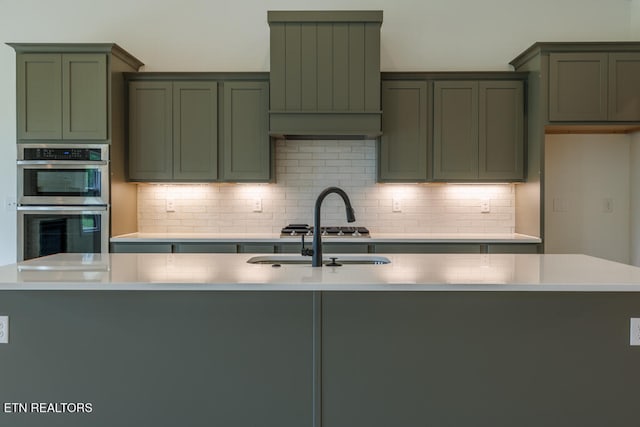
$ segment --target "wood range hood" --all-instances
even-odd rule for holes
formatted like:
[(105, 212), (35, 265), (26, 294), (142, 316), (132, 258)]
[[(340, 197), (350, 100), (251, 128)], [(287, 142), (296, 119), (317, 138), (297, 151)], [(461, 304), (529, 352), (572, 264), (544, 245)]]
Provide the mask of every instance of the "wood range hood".
[(375, 138), (381, 135), (380, 67), (380, 32), (383, 11), (268, 11), (268, 21), (270, 28), (270, 108), (269, 115), (270, 135), (276, 137), (304, 138)]

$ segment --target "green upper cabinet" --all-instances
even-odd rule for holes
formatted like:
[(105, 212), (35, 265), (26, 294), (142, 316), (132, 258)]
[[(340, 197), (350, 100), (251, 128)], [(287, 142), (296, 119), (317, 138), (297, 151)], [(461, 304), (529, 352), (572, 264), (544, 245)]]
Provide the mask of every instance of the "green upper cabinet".
[(524, 113), (523, 82), (518, 80), (495, 81), (491, 80), (471, 81), (435, 81), (434, 88), (433, 178), (437, 181), (518, 181), (524, 179)]
[(57, 140), (106, 140), (110, 137), (107, 132), (108, 122), (108, 101), (107, 54), (97, 53), (17, 53), (17, 130), (18, 140), (46, 140), (50, 142)]
[(271, 154), (268, 121), (269, 83), (265, 82), (237, 81), (232, 82), (226, 81), (224, 85), (223, 134), (222, 157), (222, 181), (269, 181), (271, 177)]
[(524, 179), (524, 102), (523, 83), (519, 81), (480, 81), (479, 86), (479, 143), (478, 150), (479, 155), (478, 178), (485, 181), (500, 180), (512, 181)]
[(382, 123), (383, 134), (379, 140), (378, 161), (378, 182), (412, 182), (427, 181), (429, 169), (428, 155), (431, 136), (429, 126), (430, 121), (428, 81), (382, 81), (382, 106), (383, 110)]
[(640, 52), (634, 52), (551, 52), (549, 56), (549, 121), (571, 122), (590, 121), (600, 122), (609, 121), (640, 121)]
[(550, 76), (549, 85), (549, 121), (602, 121), (607, 120), (607, 53), (552, 53), (549, 57)]
[(129, 179), (136, 181), (213, 181), (217, 179), (217, 153), (218, 145), (217, 116), (217, 82), (206, 81), (192, 82), (150, 81), (132, 81), (129, 86), (130, 105), (129, 114), (130, 119), (129, 158)]
[[(129, 83), (129, 135), (128, 176), (130, 181), (171, 182), (268, 182), (271, 178), (271, 150), (268, 129), (268, 108), (269, 86), (265, 73), (132, 73), (127, 76)], [(250, 79), (254, 74), (259, 75), (255, 80)]]
[(141, 181), (171, 180), (173, 176), (173, 93), (171, 82), (158, 82), (136, 81), (129, 84), (129, 137), (128, 176), (130, 180)]
[(199, 180), (212, 181), (217, 179), (218, 173), (218, 115), (217, 82), (174, 82), (173, 87), (173, 180)]
[(434, 179), (439, 180), (473, 180), (478, 178), (478, 83), (474, 81), (437, 81), (434, 85), (434, 138), (433, 157)]
[(609, 120), (616, 121), (632, 121), (636, 122), (640, 121), (640, 52), (630, 52), (628, 53), (610, 53), (608, 58), (609, 72), (609, 84), (608, 88), (609, 96), (608, 100), (609, 110)]
[(61, 63), (62, 59), (60, 54), (17, 54), (17, 132), (18, 140), (41, 139), (62, 139), (62, 70)]

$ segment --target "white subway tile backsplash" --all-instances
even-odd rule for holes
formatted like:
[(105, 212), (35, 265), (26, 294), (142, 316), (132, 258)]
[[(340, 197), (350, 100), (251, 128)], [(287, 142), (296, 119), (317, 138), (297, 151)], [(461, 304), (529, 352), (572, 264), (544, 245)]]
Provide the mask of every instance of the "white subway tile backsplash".
[[(513, 233), (515, 225), (515, 198), (514, 185), (380, 184), (376, 183), (376, 142), (372, 140), (345, 141), (331, 140), (279, 140), (275, 142), (276, 184), (244, 184), (138, 185), (138, 223), (140, 232), (228, 232), (232, 227), (236, 232), (277, 233), (287, 223), (312, 223), (316, 197), (327, 186), (340, 186), (350, 195), (355, 211), (358, 225), (366, 226), (375, 233)], [(322, 210), (324, 224), (346, 225), (343, 201), (337, 195), (330, 195), (325, 200)], [(491, 213), (480, 213), (480, 200), (490, 199)], [(262, 212), (253, 212), (253, 201), (256, 197), (262, 199)], [(392, 199), (400, 199), (402, 212), (392, 212)], [(174, 201), (175, 212), (166, 212), (166, 202), (169, 198)]]

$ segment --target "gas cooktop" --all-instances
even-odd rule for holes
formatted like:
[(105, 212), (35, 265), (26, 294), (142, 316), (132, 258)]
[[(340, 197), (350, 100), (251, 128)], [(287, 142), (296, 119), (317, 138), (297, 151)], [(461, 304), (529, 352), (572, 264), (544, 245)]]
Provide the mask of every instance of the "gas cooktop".
[[(369, 230), (365, 227), (339, 226), (323, 226), (321, 229), (321, 233), (323, 237), (370, 237)], [(281, 230), (281, 237), (290, 237), (303, 235), (308, 236), (312, 236), (314, 227), (307, 224), (289, 224)]]

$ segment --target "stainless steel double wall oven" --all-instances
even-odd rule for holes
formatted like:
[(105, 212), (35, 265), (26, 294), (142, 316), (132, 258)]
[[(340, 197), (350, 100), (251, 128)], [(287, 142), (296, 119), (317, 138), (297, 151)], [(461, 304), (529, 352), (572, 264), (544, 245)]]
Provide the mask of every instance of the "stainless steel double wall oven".
[(57, 144), (19, 144), (17, 166), (18, 200), (18, 260), (24, 260), (57, 253), (108, 253), (109, 227), (109, 144)]

